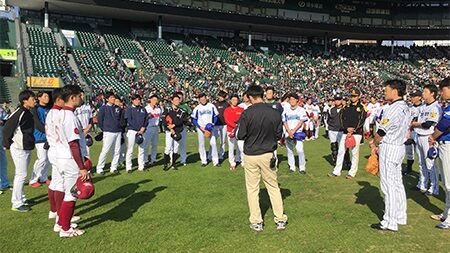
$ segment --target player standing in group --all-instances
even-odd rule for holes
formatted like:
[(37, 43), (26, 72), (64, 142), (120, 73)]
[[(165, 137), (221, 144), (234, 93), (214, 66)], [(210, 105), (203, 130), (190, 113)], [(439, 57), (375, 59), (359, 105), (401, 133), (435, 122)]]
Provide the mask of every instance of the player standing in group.
[[(151, 95), (148, 104), (145, 108), (148, 116), (148, 123), (147, 128), (145, 132), (144, 143), (144, 162), (146, 168), (153, 166), (156, 162), (158, 142), (159, 138), (159, 125), (162, 112), (159, 106), (159, 99), (157, 95)], [(148, 154), (149, 156), (149, 147), (151, 144), (151, 150), (150, 163), (149, 160)]]
[[(93, 126), (93, 118), (92, 109), (85, 97), (85, 93), (83, 91), (82, 94), (82, 105), (76, 108), (75, 112), (75, 115), (80, 122), (83, 129), (84, 137), (86, 138), (89, 134), (89, 133)], [(90, 153), (90, 151), (88, 146), (86, 146), (88, 156)]]
[[(243, 108), (238, 106), (239, 100), (238, 95), (230, 95), (230, 106), (227, 107), (224, 112), (224, 119), (226, 123), (228, 139), (228, 158), (230, 165), (230, 170), (236, 170), (237, 163), (241, 163), (242, 152), (239, 148), (237, 144), (236, 132), (235, 128), (244, 110)], [(236, 149), (236, 155), (234, 154)]]
[(45, 132), (45, 121), (47, 114), (49, 110), (48, 105), (50, 99), (48, 93), (39, 91), (37, 94), (38, 104), (31, 111), (33, 115), (35, 128), (34, 133), (36, 152), (37, 157), (35, 162), (33, 168), (31, 176), (29, 183), (30, 186), (35, 188), (40, 187), (42, 183), (50, 184), (50, 180), (48, 178), (48, 169), (49, 165), (48, 158), (48, 145)]
[[(430, 145), (434, 145), (438, 144), (439, 156), (441, 164), (441, 178), (446, 197), (445, 198), (445, 207), (443, 213), (436, 215), (432, 215), (431, 218), (442, 222), (435, 227), (442, 229), (450, 229), (450, 214), (449, 216), (450, 208), (450, 105), (447, 105), (443, 110), (443, 114), (441, 119), (436, 126), (434, 132), (430, 138)], [(439, 83), (439, 87), (441, 92), (441, 98), (448, 102), (450, 99), (450, 77), (448, 77)]]
[(3, 147), (10, 150), (11, 155), (15, 168), (15, 172), (13, 184), (12, 199), (11, 199), (13, 211), (26, 212), (31, 209), (26, 201), (25, 195), (23, 190), (26, 177), (27, 177), (27, 170), (31, 157), (31, 151), (35, 148), (34, 131), (34, 124), (33, 115), (30, 110), (32, 110), (35, 106), (35, 94), (30, 90), (23, 90), (19, 95), (20, 107), (14, 112), (12, 114), (6, 122), (3, 131)]
[(97, 116), (99, 128), (103, 131), (103, 143), (101, 152), (99, 156), (97, 167), (96, 169), (98, 174), (103, 175), (104, 173), (103, 169), (105, 165), (107, 155), (111, 149), (113, 150), (112, 155), (111, 169), (111, 173), (118, 173), (117, 167), (119, 162), (120, 154), (122, 132), (121, 119), (121, 111), (122, 109), (115, 105), (116, 96), (111, 92), (107, 92), (105, 96), (107, 103), (99, 108), (99, 112)]
[(423, 91), (422, 96), (424, 103), (421, 107), (417, 121), (412, 123), (411, 126), (417, 134), (417, 146), (419, 154), (421, 171), (419, 181), (417, 187), (420, 191), (429, 195), (433, 195), (437, 196), (439, 193), (439, 181), (438, 183), (439, 176), (437, 168), (435, 163), (435, 159), (431, 159), (427, 157), (427, 153), (430, 147), (428, 140), (433, 133), (434, 129), (442, 114), (442, 110), (441, 107), (436, 99), (438, 95), (438, 88), (434, 85), (425, 85)]
[[(202, 93), (198, 96), (200, 104), (195, 107), (191, 116), (193, 123), (196, 127), (198, 136), (199, 150), (202, 166), (202, 167), (206, 166), (208, 162), (205, 147), (205, 139), (204, 132), (207, 131), (205, 128), (208, 124), (216, 125), (218, 118), (218, 112), (216, 107), (212, 104), (207, 102), (206, 94)], [(212, 158), (213, 166), (218, 167), (220, 166), (219, 161), (216, 142), (216, 138), (214, 134), (211, 134), (210, 139), (211, 154)]]
[(127, 129), (127, 139), (126, 162), (126, 171), (131, 174), (132, 168), (132, 160), (133, 152), (135, 144), (139, 145), (138, 146), (138, 171), (144, 171), (145, 161), (144, 155), (145, 153), (144, 137), (143, 137), (148, 124), (148, 115), (146, 110), (141, 104), (141, 98), (139, 94), (135, 94), (131, 96), (131, 101), (132, 105), (126, 108), (124, 114), (124, 119), (126, 123)]
[(71, 227), (71, 220), (73, 216), (75, 207), (76, 197), (72, 194), (72, 190), (76, 183), (79, 177), (83, 181), (89, 180), (90, 176), (89, 171), (90, 167), (87, 167), (86, 162), (87, 158), (83, 157), (83, 149), (85, 149), (84, 134), (80, 123), (74, 113), (75, 109), (82, 104), (81, 93), (82, 91), (80, 87), (75, 85), (65, 85), (61, 91), (61, 96), (65, 104), (62, 110), (59, 112), (61, 125), (58, 126), (56, 144), (57, 151), (55, 160), (57, 171), (62, 179), (64, 192), (64, 199), (58, 212), (58, 219), (57, 224), (62, 228), (59, 232), (59, 237), (75, 237), (84, 234), (84, 231)]
[[(192, 126), (190, 119), (190, 117), (184, 126), (182, 132), (182, 138), (180, 142), (175, 142), (176, 150), (178, 150), (180, 155), (180, 162), (184, 165), (188, 164), (187, 163), (187, 156), (186, 152), (187, 146), (187, 130), (188, 126)], [(191, 108), (185, 100), (186, 100), (183, 92), (179, 91), (174, 94), (179, 97), (180, 101), (179, 108), (183, 111), (185, 115), (190, 115), (192, 114), (192, 110)]]
[[(225, 145), (227, 134), (227, 129), (224, 117), (224, 111), (229, 105), (228, 101), (226, 100), (228, 95), (226, 92), (221, 90), (222, 91), (219, 91), (217, 96), (217, 100), (214, 104), (218, 112), (219, 113), (217, 122), (215, 126), (214, 127), (214, 133), (212, 133), (216, 135), (216, 141), (220, 141), (219, 147), (218, 150), (219, 159), (220, 163), (224, 158), (225, 150)], [(211, 156), (211, 152), (209, 152), (209, 156)], [(207, 157), (210, 158), (212, 157)]]
[(363, 124), (366, 117), (366, 113), (363, 106), (360, 101), (361, 92), (355, 88), (351, 90), (351, 102), (347, 106), (342, 109), (341, 116), (341, 122), (343, 129), (343, 134), (339, 142), (339, 146), (337, 160), (333, 172), (328, 174), (329, 176), (334, 177), (340, 176), (344, 160), (345, 152), (346, 152), (345, 141), (347, 137), (349, 138), (353, 137), (355, 141), (355, 145), (350, 152), (352, 152), (351, 167), (346, 178), (351, 179), (355, 177), (358, 170), (359, 158), (359, 148), (363, 133)]
[(286, 145), (287, 151), (288, 160), (289, 168), (290, 172), (296, 172), (296, 164), (295, 162), (294, 147), (297, 153), (299, 162), (299, 170), (300, 174), (306, 174), (306, 164), (304, 151), (303, 146), (303, 141), (306, 136), (303, 131), (304, 126), (304, 122), (308, 120), (308, 116), (306, 115), (306, 111), (298, 105), (299, 96), (295, 93), (289, 95), (290, 102), (290, 106), (285, 108), (282, 114), (282, 120), (285, 130)]
[(385, 82), (385, 99), (391, 104), (385, 111), (381, 119), (379, 128), (374, 139), (370, 144), (373, 153), (378, 152), (379, 164), (380, 186), (384, 196), (385, 208), (383, 219), (380, 223), (372, 225), (372, 228), (380, 230), (398, 231), (398, 225), (406, 225), (407, 221), (407, 212), (406, 195), (402, 177), (402, 164), (405, 154), (405, 142), (410, 120), (410, 111), (407, 104), (402, 98), (406, 92), (406, 85), (403, 81), (397, 80), (389, 80)]
[(318, 139), (319, 135), (320, 127), (320, 119), (321, 111), (319, 105), (317, 104), (318, 102), (316, 98), (313, 98), (313, 102), (312, 106), (313, 110), (312, 109), (313, 115), (313, 122), (314, 126), (313, 139)]
[(333, 106), (333, 99), (329, 97), (326, 103), (324, 103), (324, 105), (322, 113), (322, 117), (325, 128), (325, 137), (328, 138), (329, 138), (329, 130), (328, 119), (330, 112), (330, 111)]
[(370, 103), (368, 103), (367, 108), (367, 116), (365, 120), (364, 127), (365, 133), (367, 136), (368, 137), (373, 136), (375, 121), (376, 116), (381, 107), (380, 103), (377, 101), (375, 97), (371, 97), (370, 99)]
[(125, 163), (126, 143), (125, 139), (126, 133), (126, 122), (124, 118), (124, 116), (126, 105), (121, 97), (117, 96), (116, 95), (115, 104), (120, 110), (120, 122), (119, 124), (121, 129), (120, 140), (120, 149), (119, 154), (120, 152), (118, 163), (118, 167), (120, 168), (125, 167)]
[(327, 122), (328, 128), (328, 137), (330, 141), (331, 155), (333, 163), (336, 163), (337, 158), (338, 154), (339, 144), (340, 139), (342, 138), (343, 132), (341, 121), (341, 116), (340, 114), (343, 107), (342, 104), (342, 97), (339, 93), (334, 96), (333, 106), (328, 110)]
[[(182, 132), (186, 125), (189, 124), (189, 115), (179, 108), (181, 100), (176, 94), (171, 99), (172, 103), (171, 107), (165, 110), (162, 116), (162, 123), (166, 129), (165, 138), (164, 165), (165, 172), (171, 168), (177, 170), (176, 164), (178, 148), (180, 147), (183, 138), (187, 138), (187, 136), (183, 136)], [(170, 161), (172, 156), (172, 162)]]
[[(405, 142), (406, 150), (407, 165), (404, 171), (403, 170), (403, 175), (408, 175), (412, 173), (412, 168), (414, 161), (414, 154), (417, 153), (419, 158), (418, 157), (419, 163), (419, 173), (421, 173), (421, 166), (420, 162), (421, 160), (420, 156), (420, 152), (414, 152), (417, 148), (416, 142), (417, 138), (417, 133), (411, 127), (408, 132), (409, 132), (408, 136), (409, 136), (408, 140)], [(415, 122), (417, 121), (422, 103), (421, 100), (422, 92), (417, 90), (410, 93), (410, 113), (411, 117), (410, 122)]]

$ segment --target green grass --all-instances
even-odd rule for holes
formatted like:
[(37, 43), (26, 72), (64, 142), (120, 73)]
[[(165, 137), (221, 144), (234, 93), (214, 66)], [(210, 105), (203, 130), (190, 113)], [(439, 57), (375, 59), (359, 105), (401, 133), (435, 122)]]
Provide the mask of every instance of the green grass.
[[(269, 200), (265, 190), (261, 190), (261, 204), (266, 224), (264, 231), (258, 234), (248, 228), (248, 213), (243, 170), (229, 171), (227, 161), (219, 168), (199, 166), (195, 135), (189, 134), (188, 157), (195, 162), (177, 171), (164, 172), (161, 166), (155, 167), (146, 172), (123, 173), (117, 176), (95, 176), (96, 194), (92, 199), (77, 202), (76, 214), (81, 215), (80, 227), (86, 229), (86, 234), (80, 238), (61, 239), (52, 231), (53, 221), (47, 219), (48, 203), (46, 196), (46, 187), (35, 189), (25, 186), (26, 196), (38, 202), (29, 213), (18, 213), (10, 211), (10, 191), (0, 195), (0, 242), (1, 252), (184, 252), (361, 252), (450, 252), (450, 231), (443, 231), (433, 228), (437, 223), (429, 218), (431, 214), (440, 212), (444, 205), (442, 188), (440, 197), (428, 197), (408, 189), (416, 184), (416, 177), (410, 177), (405, 180), (408, 198), (408, 225), (400, 227), (398, 234), (370, 230), (370, 224), (378, 222), (383, 213), (384, 205), (379, 189), (379, 179), (366, 173), (364, 169), (368, 152), (367, 143), (362, 148), (359, 173), (356, 178), (350, 181), (343, 178), (330, 178), (326, 176), (332, 167), (324, 157), (329, 153), (329, 142), (322, 137), (316, 141), (305, 143), (308, 175), (289, 174), (284, 148), (278, 149), (282, 157), (279, 172), (279, 180), (284, 200), (285, 211), (289, 217), (288, 230), (276, 232)], [(100, 144), (96, 142), (91, 151), (95, 165), (100, 149)], [(12, 163), (9, 157), (9, 172), (12, 180)], [(159, 152), (163, 151), (163, 139), (161, 134)]]

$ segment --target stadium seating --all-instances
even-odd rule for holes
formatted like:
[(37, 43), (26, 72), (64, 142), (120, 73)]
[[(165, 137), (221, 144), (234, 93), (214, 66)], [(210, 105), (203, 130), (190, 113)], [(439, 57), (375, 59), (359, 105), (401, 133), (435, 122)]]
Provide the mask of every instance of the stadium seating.
[(9, 90), (5, 82), (3, 77), (1, 75), (0, 78), (0, 103), (9, 102), (11, 101), (11, 98)]

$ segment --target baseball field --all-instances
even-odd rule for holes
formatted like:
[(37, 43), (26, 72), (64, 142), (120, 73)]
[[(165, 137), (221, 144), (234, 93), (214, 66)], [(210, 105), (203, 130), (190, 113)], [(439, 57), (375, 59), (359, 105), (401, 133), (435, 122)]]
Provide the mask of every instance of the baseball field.
[[(7, 191), (0, 195), (0, 252), (303, 252), (450, 252), (450, 232), (435, 229), (437, 222), (430, 219), (430, 215), (442, 211), (445, 196), (442, 188), (438, 197), (429, 197), (410, 189), (416, 185), (418, 173), (403, 179), (407, 191), (408, 225), (400, 227), (398, 233), (377, 231), (370, 228), (370, 224), (377, 223), (383, 214), (384, 206), (378, 178), (365, 172), (364, 168), (369, 154), (367, 142), (362, 146), (358, 176), (352, 180), (345, 180), (345, 171), (340, 178), (330, 178), (326, 176), (331, 169), (328, 140), (322, 137), (317, 140), (304, 143), (307, 162), (307, 174), (289, 173), (284, 147), (280, 147), (281, 161), (279, 168), (279, 181), (289, 222), (286, 231), (276, 231), (269, 198), (262, 183), (260, 195), (261, 208), (265, 218), (264, 232), (256, 233), (248, 227), (248, 211), (243, 170), (240, 166), (236, 171), (229, 171), (227, 159), (220, 169), (212, 166), (200, 167), (196, 137), (189, 133), (188, 148), (188, 167), (179, 167), (178, 171), (163, 171), (161, 162), (144, 172), (134, 171), (130, 175), (121, 170), (121, 174), (115, 176), (108, 173), (103, 176), (93, 175), (97, 193), (90, 200), (78, 200), (75, 214), (81, 216), (78, 226), (86, 230), (86, 234), (78, 238), (61, 239), (52, 229), (55, 220), (48, 220), (47, 187), (33, 188), (25, 186), (26, 197), (33, 203), (31, 212), (19, 213), (10, 210), (11, 191)], [(96, 164), (102, 143), (97, 142), (91, 147), (92, 161)], [(8, 157), (8, 167), (11, 184), (13, 179), (13, 161)], [(163, 150), (163, 135), (160, 135), (158, 162)], [(413, 167), (417, 173), (417, 161)]]

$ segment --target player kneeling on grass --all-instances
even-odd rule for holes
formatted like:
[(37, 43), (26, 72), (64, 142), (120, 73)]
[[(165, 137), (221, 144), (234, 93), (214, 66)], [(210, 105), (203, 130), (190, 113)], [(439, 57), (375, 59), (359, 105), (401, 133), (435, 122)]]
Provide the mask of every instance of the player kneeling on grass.
[(56, 154), (56, 164), (57, 172), (62, 179), (64, 193), (64, 199), (58, 212), (58, 219), (57, 223), (61, 228), (59, 233), (60, 237), (73, 237), (82, 235), (85, 231), (71, 227), (70, 223), (74, 213), (76, 197), (72, 193), (72, 189), (76, 184), (79, 176), (83, 182), (90, 180), (89, 167), (89, 161), (82, 155), (85, 148), (84, 136), (82, 127), (75, 115), (74, 111), (81, 103), (81, 87), (73, 85), (68, 85), (62, 88), (61, 96), (65, 103), (64, 107), (60, 112), (60, 124), (57, 133), (56, 147), (58, 151)]
[(303, 131), (304, 124), (308, 119), (305, 109), (299, 106), (298, 103), (299, 98), (297, 94), (291, 93), (289, 96), (289, 102), (290, 106), (286, 107), (283, 112), (282, 116), (282, 120), (285, 130), (286, 143), (287, 151), (288, 161), (290, 172), (295, 172), (296, 168), (294, 152), (294, 147), (298, 155), (299, 164), (299, 168), (300, 174), (306, 174), (306, 167), (305, 156), (303, 146), (303, 141), (306, 136)]
[(127, 140), (126, 163), (126, 171), (131, 174), (132, 168), (132, 160), (134, 145), (137, 144), (138, 146), (138, 171), (144, 171), (145, 156), (145, 145), (143, 137), (145, 131), (148, 124), (148, 115), (146, 110), (141, 104), (141, 96), (136, 94), (131, 96), (132, 105), (128, 107), (125, 111), (124, 116), (128, 129), (127, 134)]
[[(224, 119), (226, 123), (228, 139), (228, 158), (230, 165), (230, 170), (235, 170), (237, 163), (241, 163), (242, 152), (239, 148), (237, 144), (237, 139), (235, 135), (236, 133), (236, 127), (238, 120), (239, 122), (240, 117), (244, 110), (243, 108), (238, 106), (239, 100), (238, 95), (231, 95), (230, 100), (230, 105), (224, 111)], [(234, 154), (236, 149), (236, 155)]]
[(282, 128), (281, 114), (269, 105), (263, 103), (262, 99), (264, 92), (261, 86), (256, 85), (252, 85), (248, 88), (247, 93), (252, 104), (242, 115), (239, 124), (238, 139), (244, 141), (245, 166), (244, 167), (248, 202), (250, 213), (249, 221), (251, 222), (250, 228), (258, 232), (263, 230), (263, 221), (259, 202), (260, 180), (262, 179), (266, 187), (272, 207), (277, 230), (285, 230), (288, 218), (284, 213), (281, 193), (277, 179), (276, 160), (274, 152), (277, 148), (277, 143), (281, 138), (283, 133)]
[[(445, 201), (445, 206), (444, 210), (442, 214), (432, 215), (431, 218), (442, 222), (435, 226), (440, 229), (450, 229), (450, 217), (449, 213), (450, 209), (450, 105), (446, 104), (448, 105), (443, 109), (443, 115), (441, 119), (438, 123), (433, 133), (430, 138), (430, 145), (438, 145), (439, 155), (439, 159), (441, 163), (441, 174), (443, 186), (444, 191), (446, 196)], [(450, 101), (450, 78), (448, 77), (441, 82), (439, 86), (441, 92), (441, 96), (443, 100)]]
[(26, 176), (27, 176), (27, 170), (31, 157), (31, 152), (35, 146), (35, 140), (33, 135), (34, 127), (33, 114), (29, 111), (35, 107), (35, 96), (33, 92), (29, 90), (23, 90), (19, 95), (20, 106), (10, 117), (5, 123), (3, 131), (3, 147), (10, 150), (12, 159), (15, 166), (15, 171), (12, 195), (12, 210), (14, 211), (25, 212), (30, 210), (24, 194), (23, 188)]
[(378, 151), (379, 163), (380, 186), (384, 195), (385, 209), (383, 219), (380, 223), (371, 225), (371, 227), (379, 230), (398, 231), (398, 225), (406, 225), (407, 221), (407, 209), (405, 189), (403, 184), (402, 175), (402, 162), (405, 156), (405, 142), (409, 126), (410, 112), (408, 105), (402, 98), (406, 92), (406, 84), (400, 80), (389, 80), (385, 82), (385, 98), (389, 103), (389, 107), (386, 108), (381, 119), (379, 128), (374, 139), (370, 144), (373, 153)]

